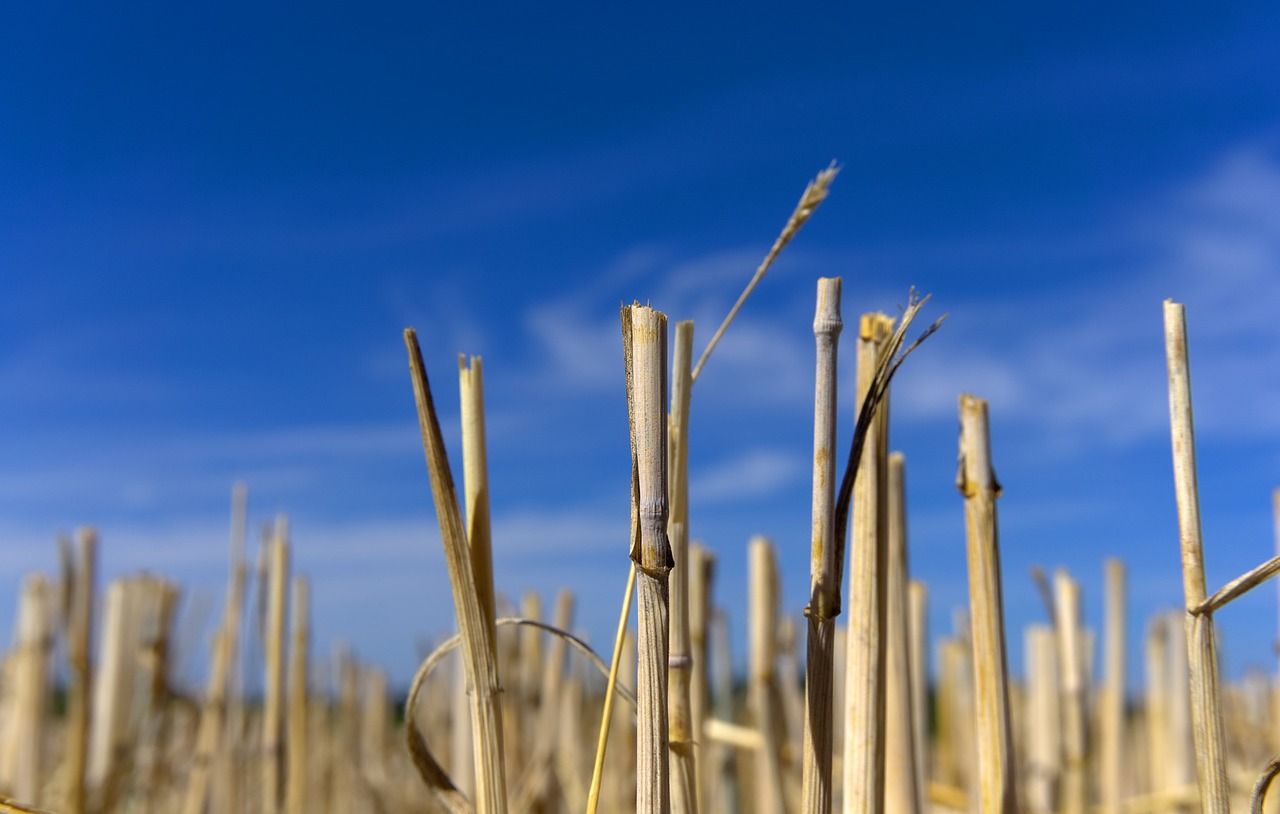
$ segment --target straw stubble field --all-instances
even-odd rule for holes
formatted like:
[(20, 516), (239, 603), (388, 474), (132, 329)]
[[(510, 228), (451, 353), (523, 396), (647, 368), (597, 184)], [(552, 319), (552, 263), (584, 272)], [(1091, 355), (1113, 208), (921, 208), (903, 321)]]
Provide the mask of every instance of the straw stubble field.
[[(573, 635), (574, 595), (565, 589), (546, 612), (540, 595), (525, 595), (514, 610), (493, 586), (481, 360), (461, 358), (463, 489), (456, 488), (415, 332), (404, 334), (427, 465), (460, 631), (424, 660), (403, 703), (390, 696), (383, 672), (342, 654), (325, 681), (316, 681), (307, 578), (291, 570), (289, 528), (283, 518), (263, 539), (256, 568), (246, 563), (246, 489), (233, 489), (230, 570), (204, 688), (181, 692), (171, 670), (179, 586), (152, 575), (118, 579), (97, 594), (97, 534), (87, 527), (59, 545), (60, 575), (31, 574), (20, 591), (15, 633), (0, 680), (0, 811), (302, 814), (306, 812), (661, 812), (721, 814), (920, 812), (1166, 812), (1262, 810), (1259, 791), (1280, 768), (1267, 757), (1280, 748), (1280, 697), (1269, 680), (1223, 685), (1218, 678), (1213, 612), (1280, 571), (1279, 556), (1209, 595), (1199, 530), (1185, 315), (1177, 303), (1164, 303), (1172, 438), (1186, 609), (1150, 620), (1143, 643), (1126, 642), (1126, 575), (1121, 560), (1105, 562), (1105, 619), (1099, 648), (1083, 626), (1080, 587), (1071, 573), (1038, 574), (1050, 622), (1025, 628), (1025, 678), (1011, 682), (1001, 592), (999, 526), (986, 401), (961, 394), (958, 486), (966, 517), (970, 602), (949, 633), (930, 639), (926, 624), (928, 588), (911, 577), (902, 455), (888, 451), (889, 381), (940, 320), (905, 342), (925, 300), (914, 296), (899, 317), (867, 313), (856, 322), (857, 410), (853, 445), (841, 466), (836, 447), (841, 280), (817, 280), (810, 594), (803, 621), (780, 614), (779, 568), (792, 568), (763, 537), (749, 543), (748, 673), (734, 676), (726, 616), (715, 606), (715, 558), (689, 536), (688, 433), (691, 392), (721, 337), (777, 257), (827, 196), (834, 166), (814, 179), (736, 304), (694, 364), (692, 325), (640, 304), (622, 308), (621, 330), (632, 453), (630, 569), (612, 653), (602, 658)], [(262, 654), (261, 693), (247, 698), (236, 681), (246, 641), (257, 634)], [(1146, 664), (1144, 693), (1127, 694), (1126, 653), (1140, 645)]]

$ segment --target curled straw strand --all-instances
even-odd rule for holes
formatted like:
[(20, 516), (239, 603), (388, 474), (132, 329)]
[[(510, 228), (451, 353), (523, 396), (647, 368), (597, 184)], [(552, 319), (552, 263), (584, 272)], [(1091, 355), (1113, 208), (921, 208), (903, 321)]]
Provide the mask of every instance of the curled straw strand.
[[(406, 703), (406, 738), (411, 758), (420, 776), (449, 814), (472, 814), (474, 808), (447, 775), (432, 753), (413, 713), (417, 707), (420, 693), (427, 679), (445, 656), (462, 642), (461, 634), (455, 634), (443, 642), (424, 659), (412, 680)], [(585, 655), (593, 666), (603, 675), (609, 677), (610, 671), (603, 661), (584, 641), (565, 631), (548, 624), (534, 620), (516, 617), (504, 617), (496, 620), (496, 627), (515, 625), (535, 627), (562, 638)], [(618, 693), (634, 706), (635, 696), (631, 690), (620, 684), (616, 684)]]

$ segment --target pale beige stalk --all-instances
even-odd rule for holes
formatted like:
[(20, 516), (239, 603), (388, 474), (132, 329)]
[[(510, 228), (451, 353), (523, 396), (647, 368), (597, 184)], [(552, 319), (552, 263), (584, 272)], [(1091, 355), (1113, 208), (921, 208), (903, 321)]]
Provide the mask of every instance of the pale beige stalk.
[(1208, 814), (1227, 814), (1229, 807), (1229, 787), (1226, 772), (1225, 740), (1219, 697), (1215, 632), (1212, 614), (1192, 612), (1207, 598), (1199, 508), (1185, 311), (1181, 304), (1166, 299), (1164, 303), (1165, 337), (1168, 372), (1171, 434), (1186, 614), (1185, 620), (1193, 726), (1202, 809)]
[(693, 660), (690, 685), (692, 735), (697, 758), (697, 786), (699, 811), (706, 811), (711, 775), (708, 767), (703, 728), (708, 713), (709, 695), (708, 666), (708, 628), (711, 611), (711, 593), (715, 557), (707, 548), (695, 541), (690, 547), (689, 568), (686, 576), (688, 581), (691, 649)]
[(490, 503), (485, 424), (483, 373), (482, 358), (472, 355), (469, 366), (464, 356), (459, 354), (459, 363), (465, 506), (465, 519), (474, 575), (481, 608), (492, 637), (497, 634), (492, 629), (496, 618), (492, 558)]
[(675, 578), (669, 581), (670, 600), (668, 693), (669, 737), (671, 784), (671, 806), (673, 814), (697, 814), (697, 773), (691, 693), (692, 670), (695, 656), (691, 649), (688, 587), (689, 553), (688, 461), (692, 347), (694, 324), (690, 321), (683, 321), (676, 324), (673, 357), (671, 361), (671, 399), (668, 425), (670, 514), (667, 528)]
[[(539, 694), (540, 698), (532, 753), (514, 796), (513, 808), (518, 811), (535, 811), (546, 806), (554, 791), (556, 748), (557, 744), (566, 648), (566, 640), (556, 636), (546, 650)], [(557, 595), (552, 624), (558, 630), (567, 631), (572, 625), (575, 603), (574, 596), (569, 590), (561, 590)]]
[(897, 451), (888, 457), (887, 490), (886, 636), (885, 761), (885, 785), (884, 810), (890, 814), (921, 814), (926, 803), (919, 793), (915, 739), (916, 731), (912, 689), (916, 667), (911, 660), (910, 635), (907, 600), (908, 569), (905, 484), (905, 456)]
[(1099, 794), (1102, 814), (1120, 814), (1125, 793), (1124, 784), (1129, 772), (1126, 745), (1126, 627), (1127, 623), (1125, 573), (1124, 563), (1117, 558), (1109, 558), (1104, 565), (1105, 603), (1105, 677), (1100, 706), (1098, 763), (1100, 771), (1099, 780)]
[[(420, 349), (413, 329), (406, 329), (405, 336), (424, 450), (449, 573), (456, 614), (463, 645), (463, 656), (468, 666), (468, 684), (472, 687), (471, 716), (475, 741), (476, 789), (475, 804), (478, 814), (504, 814), (507, 809), (505, 773), (503, 767), (503, 736), (494, 624), (492, 617), (486, 615), (471, 554), (471, 548), (454, 484)], [(448, 793), (433, 785), (433, 791), (439, 795)], [(439, 778), (423, 778), (433, 783)]]
[(908, 584), (908, 601), (912, 698), (917, 795), (917, 799), (925, 802), (928, 782), (930, 761), (929, 735), (928, 596), (928, 589), (925, 583), (911, 579)]
[(781, 723), (777, 700), (776, 676), (779, 585), (775, 553), (772, 543), (764, 537), (752, 538), (749, 546), (748, 635), (749, 662), (748, 695), (754, 724), (761, 737), (761, 746), (754, 754), (754, 810), (760, 814), (786, 814), (781, 761)]
[(0, 744), (0, 767), (3, 771), (0, 786), (12, 791), (17, 798), (31, 804), (43, 803), (41, 790), (45, 774), (43, 761), (50, 683), (50, 658), (53, 640), (53, 585), (45, 574), (30, 574), (23, 580), (17, 618), (15, 643), (6, 672), (13, 682), (5, 694), (9, 696), (3, 728), (4, 742)]
[(977, 719), (973, 750), (978, 754), (979, 786), (979, 814), (1014, 814), (1018, 805), (1013, 761), (996, 502), (1000, 490), (992, 467), (987, 402), (966, 394), (960, 397), (960, 466), (957, 486), (964, 497), (970, 594), (975, 704)]
[(1082, 660), (1083, 647), (1081, 625), (1082, 603), (1080, 584), (1060, 568), (1054, 575), (1055, 612), (1062, 732), (1063, 766), (1060, 810), (1065, 814), (1085, 814), (1089, 806), (1086, 766), (1088, 746), (1086, 741), (1085, 670)]
[(621, 312), (632, 446), (632, 539), (630, 555), (637, 568), (638, 625), (637, 814), (667, 814), (670, 810), (667, 680), (669, 653), (668, 579), (673, 562), (667, 532), (669, 510), (668, 491), (666, 396), (667, 370), (667, 316), (644, 305), (624, 306)]
[(287, 733), (288, 768), (285, 787), (285, 814), (306, 814), (308, 807), (307, 792), (310, 780), (307, 776), (309, 745), (308, 734), (309, 700), (308, 668), (310, 649), (310, 598), (309, 581), (305, 575), (297, 574), (292, 579), (291, 613), (293, 630), (291, 647), (289, 653)]
[(837, 549), (845, 540), (838, 539), (835, 524), (837, 416), (838, 344), (843, 325), (840, 311), (842, 278), (819, 278), (817, 286), (817, 298), (813, 328), (816, 347), (811, 532), (810, 597), (806, 612), (807, 630), (804, 725), (802, 744), (802, 806), (805, 814), (830, 814), (832, 803), (834, 656), (835, 619), (840, 611), (841, 574), (836, 570), (840, 560)]
[(238, 648), (241, 616), (247, 571), (244, 559), (244, 547), (246, 532), (247, 491), (243, 484), (237, 484), (232, 493), (230, 551), (230, 571), (222, 623), (214, 638), (213, 656), (197, 729), (195, 749), (183, 804), (183, 814), (200, 814), (205, 810), (212, 770), (217, 758), (227, 777), (239, 776), (238, 766), (231, 765), (229, 750), (225, 743), (227, 732), (228, 686)]
[(1029, 814), (1052, 814), (1058, 810), (1058, 791), (1061, 774), (1061, 726), (1059, 676), (1055, 628), (1042, 624), (1031, 624), (1025, 630), (1025, 652), (1027, 696), (1024, 736), (1026, 755), (1026, 798)]
[(91, 672), (89, 661), (90, 640), (93, 623), (94, 586), (98, 573), (98, 532), (86, 526), (76, 532), (76, 563), (72, 571), (71, 605), (67, 628), (67, 658), (71, 666), (71, 688), (67, 698), (66, 814), (82, 814), (86, 811), (85, 772), (89, 755), (89, 727)]
[(262, 718), (262, 767), (261, 804), (263, 814), (273, 814), (278, 811), (282, 800), (284, 760), (283, 730), (285, 687), (286, 611), (289, 575), (288, 519), (281, 515), (277, 520), (268, 556), (266, 635), (264, 698)]
[[(853, 495), (847, 608), (849, 612), (844, 721), (843, 810), (846, 814), (874, 814), (882, 809), (884, 790), (885, 659), (886, 539), (887, 411), (880, 409), (867, 432)], [(857, 350), (857, 375), (858, 413), (869, 398), (894, 328), (894, 320), (883, 314), (866, 314), (861, 318)]]
[(131, 717), (140, 633), (137, 626), (138, 617), (137, 596), (130, 578), (118, 578), (109, 584), (104, 601), (102, 647), (94, 688), (94, 709), (87, 768), (87, 782), (93, 807), (99, 808), (107, 795), (106, 787), (113, 770), (124, 753), (127, 740), (126, 728)]

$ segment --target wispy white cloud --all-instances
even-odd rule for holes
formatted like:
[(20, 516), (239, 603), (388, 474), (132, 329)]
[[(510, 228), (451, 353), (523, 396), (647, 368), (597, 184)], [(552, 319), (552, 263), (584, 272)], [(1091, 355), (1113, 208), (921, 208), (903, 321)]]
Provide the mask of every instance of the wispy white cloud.
[(793, 486), (807, 477), (807, 456), (791, 450), (773, 449), (753, 449), (690, 472), (690, 502), (700, 505), (773, 496), (783, 489)]

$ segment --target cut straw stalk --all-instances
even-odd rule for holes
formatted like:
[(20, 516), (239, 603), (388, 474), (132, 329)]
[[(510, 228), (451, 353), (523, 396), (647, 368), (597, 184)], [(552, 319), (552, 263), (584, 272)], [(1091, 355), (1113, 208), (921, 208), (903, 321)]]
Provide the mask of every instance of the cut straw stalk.
[(66, 763), (66, 814), (83, 814), (87, 810), (85, 773), (87, 764), (90, 706), (91, 668), (89, 658), (93, 608), (95, 603), (94, 590), (97, 568), (97, 532), (85, 526), (77, 531), (77, 562), (71, 571), (72, 581), (68, 627), (68, 655), (71, 671), (71, 684), (68, 701)]
[(977, 716), (976, 745), (979, 778), (978, 811), (982, 814), (1012, 814), (1018, 809), (1013, 760), (996, 503), (1000, 491), (991, 463), (987, 401), (963, 394), (960, 398), (960, 465), (957, 485), (965, 500), (966, 531), (969, 575), (975, 704)]
[(247, 492), (243, 484), (237, 484), (232, 493), (230, 548), (230, 572), (222, 624), (214, 640), (214, 653), (196, 735), (195, 753), (183, 805), (183, 814), (201, 814), (205, 809), (215, 757), (227, 758), (224, 740), (228, 730), (227, 717), (229, 683), (238, 649), (241, 614), (247, 571), (244, 556), (246, 531)]
[(639, 304), (623, 307), (621, 314), (632, 449), (632, 539), (630, 556), (637, 569), (638, 639), (637, 712), (637, 812), (666, 814), (670, 811), (667, 676), (669, 653), (668, 577), (673, 564), (667, 531), (669, 509), (668, 494), (666, 395), (667, 368), (666, 315)]
[(760, 747), (754, 754), (755, 776), (755, 810), (762, 814), (784, 814), (786, 810), (781, 761), (781, 711), (778, 707), (778, 691), (776, 680), (779, 584), (774, 546), (767, 538), (755, 537), (749, 544), (749, 662), (748, 691), (753, 720), (761, 738)]
[(44, 746), (49, 690), (50, 654), (53, 642), (53, 586), (45, 574), (30, 574), (23, 580), (18, 615), (16, 647), (5, 672), (12, 676), (12, 685), (4, 689), (11, 691), (3, 733), (6, 739), (0, 745), (0, 767), (5, 775), (0, 781), (20, 799), (32, 803), (41, 803)]
[(282, 516), (277, 519), (274, 538), (270, 543), (266, 625), (267, 623), (266, 672), (262, 726), (263, 747), (262, 814), (273, 814), (279, 809), (282, 798), (284, 749), (282, 735), (285, 692), (285, 641), (286, 609), (289, 563), (288, 520)]
[(1058, 682), (1058, 663), (1054, 628), (1043, 624), (1032, 624), (1025, 629), (1025, 653), (1027, 692), (1023, 733), (1026, 753), (1025, 792), (1028, 811), (1032, 814), (1051, 814), (1059, 809), (1057, 804), (1062, 752), (1060, 733), (1061, 725)]
[[(471, 697), (471, 719), (474, 736), (476, 779), (475, 805), (478, 814), (504, 814), (507, 808), (503, 755), (503, 741), (496, 648), (495, 621), (486, 615), (479, 586), (487, 581), (491, 584), (491, 576), (479, 576), (475, 573), (470, 546), (416, 333), (406, 328), (405, 336), (425, 456), (446, 560), (467, 670), (467, 682), (473, 689)], [(424, 777), (438, 798), (448, 798), (450, 807), (457, 804), (456, 792), (447, 781), (437, 777)]]
[(928, 628), (928, 589), (924, 582), (911, 579), (908, 583), (908, 619), (911, 648), (910, 653), (912, 700), (917, 796), (920, 801), (926, 800), (929, 759), (929, 729)]
[(689, 320), (676, 324), (672, 372), (671, 403), (668, 425), (670, 510), (668, 535), (676, 579), (670, 583), (670, 645), (668, 687), (669, 741), (671, 768), (671, 803), (673, 814), (698, 814), (697, 777), (691, 689), (692, 669), (694, 658), (690, 643), (689, 580), (688, 432), (690, 407), (692, 345), (694, 324)]
[(308, 664), (310, 649), (310, 595), (308, 578), (300, 574), (293, 577), (291, 614), (293, 626), (292, 644), (289, 656), (287, 732), (288, 754), (288, 768), (285, 793), (285, 814), (304, 814), (307, 810), (307, 763), (309, 751), (308, 734), (309, 701)]
[[(880, 811), (884, 794), (885, 654), (886, 513), (887, 425), (883, 411), (878, 411), (867, 432), (854, 486), (848, 603), (849, 612), (845, 704), (845, 746), (843, 780), (843, 809), (846, 814), (869, 814)], [(866, 314), (861, 318), (857, 354), (857, 391), (861, 403), (872, 398), (872, 389), (888, 347), (895, 322), (885, 314)]]
[(807, 636), (804, 725), (802, 760), (802, 803), (805, 814), (829, 814), (832, 804), (833, 715), (835, 619), (839, 611), (841, 580), (837, 547), (845, 541), (836, 539), (835, 514), (838, 342), (843, 326), (840, 310), (841, 278), (819, 278), (814, 323), (816, 351), (810, 593)]
[(690, 686), (693, 743), (698, 756), (696, 760), (699, 811), (706, 811), (711, 775), (708, 766), (704, 735), (704, 723), (707, 717), (709, 697), (708, 664), (708, 628), (711, 610), (710, 600), (715, 556), (700, 544), (694, 541), (689, 550), (689, 568), (686, 576), (688, 583), (691, 650), (693, 657)]
[(908, 565), (906, 529), (905, 458), (901, 452), (895, 452), (888, 457), (886, 605), (886, 641), (885, 810), (902, 814), (919, 814), (925, 805), (918, 782), (915, 717), (918, 713), (914, 707), (912, 687), (917, 666), (911, 661), (910, 630), (908, 603)]
[(1121, 814), (1124, 791), (1124, 781), (1128, 774), (1128, 763), (1125, 746), (1126, 738), (1125, 726), (1126, 650), (1125, 630), (1127, 622), (1125, 580), (1125, 566), (1119, 559), (1110, 558), (1105, 564), (1105, 678), (1099, 713), (1100, 723), (1099, 754), (1099, 792), (1102, 814)]
[(1190, 678), (1192, 719), (1202, 808), (1208, 814), (1225, 814), (1230, 809), (1224, 731), (1219, 697), (1215, 632), (1212, 614), (1194, 612), (1207, 598), (1198, 498), (1185, 310), (1181, 304), (1166, 299), (1163, 306), (1168, 375), (1172, 449), (1186, 612), (1184, 621)]
[(1060, 568), (1054, 575), (1055, 623), (1057, 635), (1063, 760), (1063, 769), (1060, 807), (1063, 814), (1084, 814), (1088, 809), (1088, 780), (1086, 772), (1087, 749), (1086, 732), (1084, 645), (1081, 627), (1082, 602), (1080, 584)]

